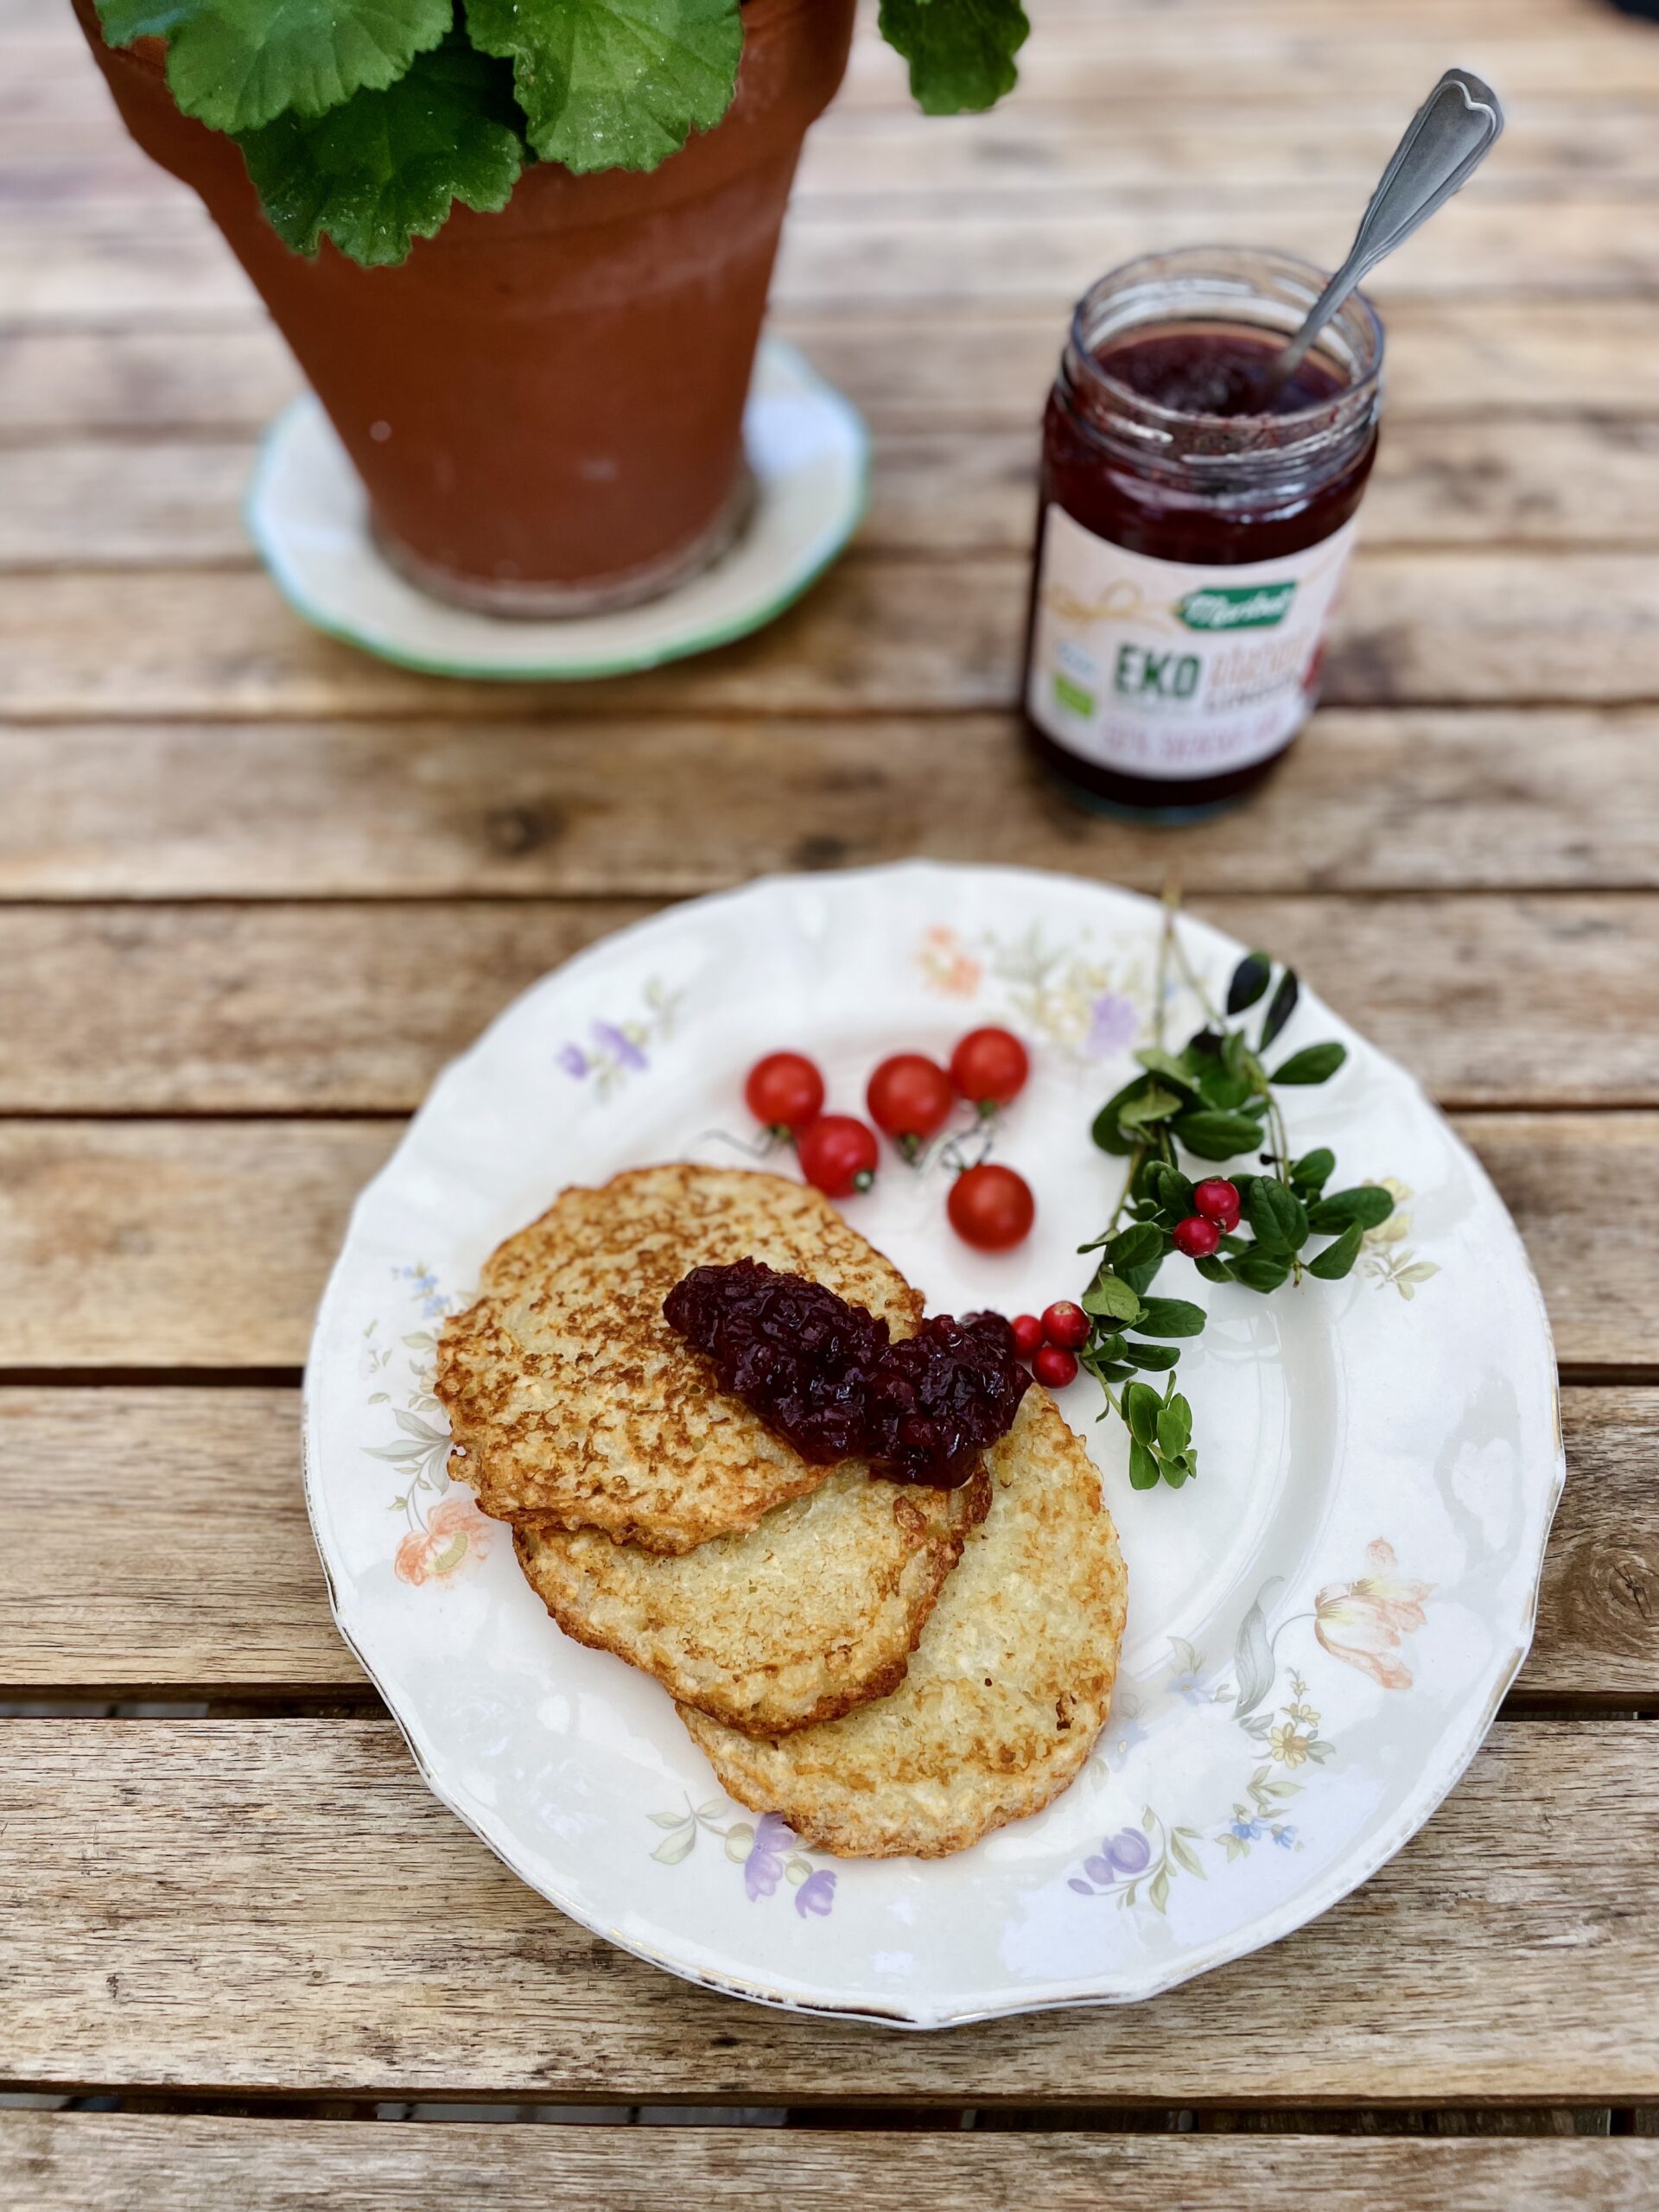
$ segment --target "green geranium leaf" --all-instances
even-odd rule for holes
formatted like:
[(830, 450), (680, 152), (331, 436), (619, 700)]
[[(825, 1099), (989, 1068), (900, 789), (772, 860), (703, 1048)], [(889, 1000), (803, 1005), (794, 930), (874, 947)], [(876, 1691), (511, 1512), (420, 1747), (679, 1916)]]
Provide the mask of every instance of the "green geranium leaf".
[(880, 0), (880, 35), (910, 62), (910, 86), (923, 111), (932, 115), (985, 111), (1014, 88), (1018, 78), (1014, 58), (1031, 28), (1020, 0)]
[(239, 139), (247, 166), (270, 221), (287, 245), (302, 254), (315, 254), (323, 234), (359, 264), (373, 267), (403, 261), (416, 237), (430, 237), (443, 224), (455, 200), (482, 212), (503, 207), (523, 167), (524, 146), (515, 126), (510, 71), (455, 35), (433, 54), (419, 55), (402, 79), (385, 92), (364, 92), (319, 118), (286, 115)]
[(416, 55), (436, 46), (452, 25), (452, 0), (99, 0), (99, 16), (106, 40), (118, 47), (152, 35), (168, 40), (167, 79), (179, 108), (211, 127), (234, 134), (256, 130), (288, 111), (313, 118), (338, 106), (363, 89), (384, 89), (403, 77)]
[(650, 171), (682, 148), (693, 130), (711, 129), (724, 117), (734, 92), (743, 40), (739, 0), (467, 0), (467, 22), (474, 46), (513, 63), (518, 99), (528, 118), (530, 143), (538, 156), (580, 173), (616, 168)]

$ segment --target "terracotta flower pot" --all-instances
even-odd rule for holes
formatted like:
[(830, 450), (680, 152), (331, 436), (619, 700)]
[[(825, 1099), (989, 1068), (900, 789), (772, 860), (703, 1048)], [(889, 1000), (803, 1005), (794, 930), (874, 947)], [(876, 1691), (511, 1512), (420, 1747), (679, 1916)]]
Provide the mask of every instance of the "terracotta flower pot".
[(577, 612), (652, 596), (711, 558), (736, 524), (746, 491), (741, 422), (783, 219), (805, 130), (833, 96), (845, 69), (856, 0), (747, 0), (740, 90), (727, 118), (653, 172), (575, 175), (552, 164), (531, 165), (501, 214), (480, 215), (457, 206), (442, 230), (397, 268), (359, 269), (325, 241), (315, 260), (289, 252), (266, 221), (235, 143), (178, 112), (166, 87), (159, 41), (118, 51), (104, 43), (90, 0), (74, 5), (130, 132), (148, 154), (200, 194), (298, 359), (366, 486), (380, 541), (401, 566), (440, 595), (501, 612)]

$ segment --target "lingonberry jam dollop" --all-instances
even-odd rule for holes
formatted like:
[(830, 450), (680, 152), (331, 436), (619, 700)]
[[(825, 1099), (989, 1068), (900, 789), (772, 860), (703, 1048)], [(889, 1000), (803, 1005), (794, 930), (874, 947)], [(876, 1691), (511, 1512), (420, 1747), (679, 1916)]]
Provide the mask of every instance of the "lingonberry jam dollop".
[(892, 1345), (874, 1370), (868, 1392), (868, 1455), (881, 1474), (892, 1480), (951, 1489), (969, 1480), (981, 1453), (1008, 1433), (1031, 1379), (1018, 1360), (1013, 1328), (1000, 1314), (982, 1313), (960, 1320), (943, 1316), (925, 1322), (913, 1337)]
[(698, 1267), (676, 1285), (664, 1302), (669, 1325), (713, 1361), (721, 1389), (739, 1397), (810, 1462), (821, 1465), (865, 1454), (867, 1391), (871, 1376), (890, 1344), (888, 1325), (820, 1285), (747, 1258), (732, 1264)]
[(886, 1322), (817, 1284), (748, 1260), (695, 1269), (670, 1292), (663, 1308), (670, 1326), (713, 1361), (719, 1382), (814, 1465), (859, 1457), (887, 1480), (956, 1489), (969, 1480), (982, 1452), (1008, 1433), (1031, 1379), (1020, 1364), (1010, 1324), (996, 1314), (930, 1320), (912, 1338), (894, 1345)]

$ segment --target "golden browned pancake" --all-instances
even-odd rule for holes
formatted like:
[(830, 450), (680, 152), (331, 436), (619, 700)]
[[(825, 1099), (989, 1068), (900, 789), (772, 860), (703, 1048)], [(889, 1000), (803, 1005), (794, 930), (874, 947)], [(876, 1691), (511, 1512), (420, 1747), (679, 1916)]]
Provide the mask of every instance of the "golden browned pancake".
[(923, 1301), (819, 1192), (771, 1173), (679, 1164), (625, 1173), (599, 1189), (568, 1189), (540, 1219), (502, 1244), (485, 1267), (478, 1301), (443, 1325), (435, 1386), (464, 1455), (451, 1461), (451, 1473), (472, 1484), (485, 1513), (525, 1526), (588, 1528), (662, 1554), (683, 1554), (716, 1537), (752, 1529), (774, 1506), (817, 1489), (830, 1471), (810, 1463), (715, 1383), (710, 1364), (671, 1330), (661, 1312), (664, 1296), (692, 1268), (749, 1257), (822, 1284), (888, 1321), (896, 1337), (913, 1332)]
[(585, 1644), (611, 1651), (654, 1675), (677, 1700), (748, 1733), (777, 1734), (842, 1714), (895, 1688), (969, 1529), (985, 1517), (992, 1487), (984, 1472), (957, 1492), (873, 1481), (861, 1464), (848, 1462), (811, 1493), (772, 1509), (750, 1533), (716, 1539), (677, 1558), (651, 1554), (592, 1531), (517, 1531), (518, 1558), (559, 1627)]
[(1010, 1433), (986, 1456), (994, 1494), (987, 1520), (968, 1535), (960, 1563), (947, 1580), (898, 1690), (842, 1718), (761, 1742), (682, 1706), (682, 1717), (728, 1795), (749, 1808), (779, 1815), (806, 1844), (839, 1856), (940, 1856), (965, 1848), (993, 1828), (1038, 1811), (1070, 1783), (1086, 1761), (1107, 1716), (1124, 1618), (1127, 1580), (1114, 1529), (1087, 1453), (1045, 1391), (1033, 1388)]

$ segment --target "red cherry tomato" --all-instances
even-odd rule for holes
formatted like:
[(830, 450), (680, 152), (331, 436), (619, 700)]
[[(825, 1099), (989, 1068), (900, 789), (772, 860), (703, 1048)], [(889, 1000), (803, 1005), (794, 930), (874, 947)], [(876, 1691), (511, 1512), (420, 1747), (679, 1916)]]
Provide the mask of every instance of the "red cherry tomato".
[(874, 1126), (907, 1152), (913, 1152), (920, 1142), (935, 1135), (949, 1117), (955, 1101), (950, 1077), (936, 1062), (918, 1053), (901, 1053), (884, 1060), (872, 1074), (867, 1091), (867, 1106)]
[(959, 1175), (950, 1191), (946, 1209), (952, 1226), (966, 1243), (985, 1252), (1002, 1252), (1014, 1248), (1028, 1235), (1035, 1219), (1035, 1200), (1025, 1179), (1010, 1168), (992, 1163), (975, 1166)]
[(798, 1156), (805, 1179), (834, 1199), (870, 1189), (879, 1161), (879, 1148), (874, 1133), (862, 1122), (843, 1115), (823, 1116), (801, 1132), (797, 1140)]
[(1050, 1389), (1063, 1389), (1076, 1380), (1079, 1370), (1078, 1361), (1071, 1351), (1049, 1344), (1040, 1347), (1032, 1361), (1033, 1370), (1037, 1381)]
[(1090, 1319), (1080, 1306), (1072, 1301), (1058, 1301), (1046, 1309), (1041, 1318), (1043, 1333), (1049, 1345), (1068, 1352), (1076, 1352), (1088, 1342), (1091, 1329)]
[(1224, 1233), (1230, 1233), (1237, 1226), (1241, 1213), (1241, 1196), (1236, 1185), (1226, 1178), (1210, 1178), (1200, 1182), (1193, 1192), (1193, 1206), (1197, 1214), (1212, 1222)]
[(969, 1033), (958, 1042), (950, 1058), (950, 1077), (958, 1094), (984, 1112), (994, 1107), (1007, 1106), (1020, 1094), (1027, 1081), (1030, 1064), (1027, 1049), (1019, 1039), (1005, 1029), (987, 1027)]
[(750, 1071), (745, 1087), (746, 1103), (757, 1121), (775, 1132), (797, 1135), (817, 1119), (823, 1111), (826, 1090), (822, 1074), (813, 1061), (795, 1052), (779, 1052), (763, 1058)]
[(1013, 1333), (1017, 1354), (1022, 1359), (1030, 1360), (1044, 1342), (1044, 1323), (1034, 1314), (1022, 1314), (1014, 1317), (1010, 1325)]

